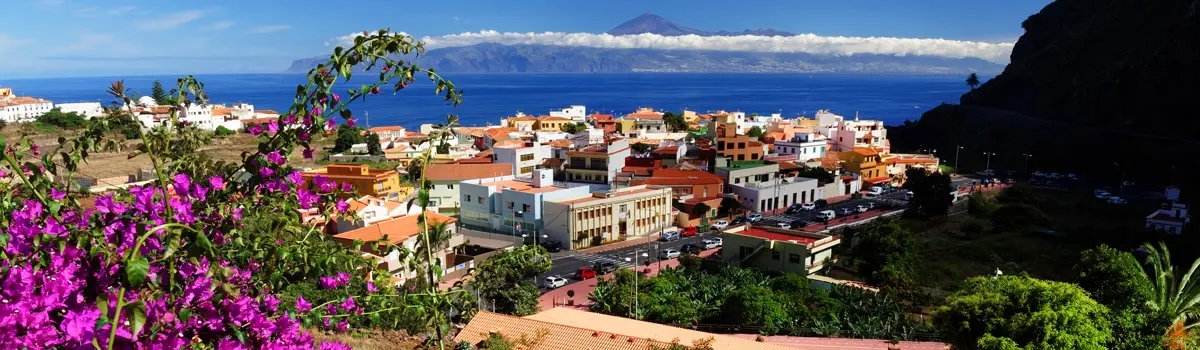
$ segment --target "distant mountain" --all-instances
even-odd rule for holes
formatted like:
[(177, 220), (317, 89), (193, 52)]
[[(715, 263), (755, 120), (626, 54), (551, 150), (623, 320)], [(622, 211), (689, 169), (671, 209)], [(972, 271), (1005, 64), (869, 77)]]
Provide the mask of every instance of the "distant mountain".
[(696, 35), (701, 36), (727, 36), (750, 35), (773, 36), (792, 36), (796, 34), (772, 29), (764, 29), (744, 30), (740, 32), (732, 32), (726, 31), (710, 32), (681, 25), (673, 22), (663, 17), (651, 13), (647, 13), (616, 26), (606, 33), (613, 35), (633, 35), (647, 33), (668, 36)]
[[(840, 72), (875, 73), (964, 74), (970, 72), (1000, 72), (1002, 65), (979, 59), (967, 58), (960, 59), (930, 56), (853, 55), (848, 56), (787, 53), (673, 50), (633, 49), (614, 49), (537, 45), (507, 45), (487, 43), (468, 46), (435, 49), (416, 59), (415, 63), (445, 72), (475, 73), (552, 72)], [(288, 72), (304, 72), (327, 58), (323, 56), (294, 61)]]
[[(448, 47), (429, 50), (421, 58), (411, 58), (421, 65), (447, 72), (477, 72), (481, 73), (504, 72), (851, 72), (874, 73), (964, 74), (975, 72), (994, 75), (1004, 69), (1003, 65), (976, 58), (949, 58), (937, 56), (908, 56), (869, 54), (843, 55), (827, 55), (794, 53), (598, 48), (578, 46), (555, 46), (547, 45), (482, 43), (468, 46)], [(647, 33), (669, 36), (695, 35), (706, 36), (731, 36), (744, 35), (767, 36), (791, 36), (795, 34), (771, 29), (756, 29), (737, 32), (722, 31), (710, 32), (681, 25), (654, 14), (648, 13), (618, 25), (607, 33), (613, 35), (633, 35)], [(306, 72), (327, 57), (322, 56), (293, 61), (287, 72)]]

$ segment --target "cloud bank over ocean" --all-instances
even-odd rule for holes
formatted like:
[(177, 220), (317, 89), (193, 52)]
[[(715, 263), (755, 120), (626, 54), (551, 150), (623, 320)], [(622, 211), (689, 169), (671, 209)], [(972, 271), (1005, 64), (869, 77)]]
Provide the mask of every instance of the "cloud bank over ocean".
[[(505, 33), (489, 30), (422, 38), (428, 49), (468, 46), (483, 43), (543, 45), (622, 49), (698, 50), (825, 54), (830, 55), (876, 54), (905, 56), (910, 55), (936, 56), (954, 58), (976, 58), (1003, 64), (1007, 64), (1014, 42), (979, 42), (941, 39), (913, 38), (823, 36), (812, 34), (800, 34), (788, 37), (780, 36), (700, 36), (696, 35), (668, 36), (653, 34), (621, 35), (617, 36), (608, 34), (548, 32), (536, 33)], [(353, 38), (362, 33), (353, 33), (335, 38), (334, 42), (343, 45), (352, 42)]]

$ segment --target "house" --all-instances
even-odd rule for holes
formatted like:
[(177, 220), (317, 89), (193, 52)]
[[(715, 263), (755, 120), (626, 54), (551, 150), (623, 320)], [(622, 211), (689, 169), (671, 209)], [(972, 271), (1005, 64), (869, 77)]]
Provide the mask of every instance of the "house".
[(726, 193), (732, 193), (731, 185), (736, 185), (750, 183), (771, 183), (775, 182), (779, 175), (780, 170), (778, 164), (765, 162), (761, 160), (753, 161), (731, 161), (727, 158), (719, 158), (715, 167), (715, 174), (725, 179), (726, 187)]
[(429, 192), (429, 208), (437, 208), (439, 214), (458, 215), (460, 204), (460, 184), (463, 180), (482, 179), (513, 175), (511, 164), (503, 163), (485, 163), (483, 164), (440, 164), (429, 167), (425, 170), (424, 177), (431, 183), (432, 187)]
[(524, 339), (540, 339), (538, 349), (593, 349), (616, 350), (644, 350), (658, 348), (666, 349), (671, 345), (666, 342), (602, 332), (585, 327), (570, 326), (483, 311), (479, 311), (464, 328), (454, 338), (455, 343), (465, 342), (478, 347), (493, 334), (497, 334), (509, 340)]
[[(398, 249), (390, 249), (380, 250), (376, 248), (376, 242), (383, 240), (392, 245), (405, 248), (409, 251), (416, 251), (420, 235), (424, 228), (418, 222), (419, 215), (414, 214), (378, 222), (371, 225), (337, 234), (333, 236), (335, 240), (347, 247), (363, 252), (363, 256), (374, 259), (394, 277), (401, 280), (417, 277), (416, 272), (408, 269), (408, 262)], [(454, 253), (455, 247), (462, 246), (466, 239), (457, 231), (456, 219), (438, 214), (431, 211), (425, 211), (427, 224), (445, 223), (449, 238), (447, 244), (434, 251), (436, 260), (441, 263), (443, 273), (455, 272), (457, 266), (450, 263), (457, 260)]]
[(670, 188), (659, 188), (642, 185), (612, 190), (593, 192), (589, 195), (569, 199), (549, 200), (543, 203), (543, 216), (545, 220), (545, 233), (550, 239), (565, 243), (564, 249), (583, 249), (626, 240), (628, 238), (645, 237), (653, 233), (661, 232), (672, 225), (670, 217), (672, 197)]
[(566, 118), (573, 122), (586, 122), (586, 106), (582, 105), (572, 105), (568, 107), (558, 110), (552, 110), (548, 112), (550, 117)]
[(818, 126), (814, 127), (814, 131), (831, 140), (832, 150), (840, 152), (851, 151), (856, 148), (874, 148), (885, 154), (890, 152), (890, 145), (887, 141), (887, 131), (882, 121), (874, 120), (859, 120), (857, 111), (854, 120), (847, 120), (842, 116), (831, 113), (826, 110), (821, 110), (816, 114)]
[(675, 197), (691, 196), (698, 197), (707, 197), (718, 196), (724, 192), (724, 179), (714, 174), (701, 170), (687, 170), (667, 168), (650, 169), (651, 176), (647, 177), (635, 177), (630, 181), (630, 185), (649, 185), (659, 187), (670, 188)]
[(800, 204), (811, 203), (824, 198), (824, 193), (817, 179), (798, 177), (775, 177), (773, 181), (758, 181), (746, 183), (729, 185), (733, 193), (737, 195), (739, 201), (746, 210), (765, 213), (774, 213), (782, 211), (794, 204)]
[(563, 125), (568, 124), (572, 124), (575, 122), (568, 118), (552, 116), (542, 116), (537, 118), (534, 124), (533, 130), (540, 131), (561, 131)]
[(385, 141), (394, 140), (402, 138), (407, 137), (405, 128), (401, 126), (382, 126), (378, 127), (373, 127), (369, 129), (370, 132), (378, 135), (381, 141)]
[[(484, 137), (476, 146), (477, 149), (484, 150), (492, 147), (496, 142), (517, 138), (515, 135), (520, 134), (517, 128), (511, 127), (502, 127), (498, 128), (492, 128), (484, 130)], [(536, 122), (536, 118), (530, 120)], [(532, 124), (530, 124), (530, 128), (532, 128)]]
[(506, 119), (501, 123), (505, 127), (514, 129), (514, 131), (532, 131), (537, 121), (537, 117), (526, 115), (523, 113), (519, 112), (513, 116)]
[(727, 157), (734, 161), (752, 161), (761, 160), (764, 152), (762, 143), (736, 132), (737, 125), (730, 123), (724, 123), (722, 124), (717, 124), (716, 135), (717, 152), (718, 156)]
[(886, 156), (883, 161), (887, 168), (887, 174), (890, 176), (903, 176), (908, 169), (920, 169), (932, 172), (940, 172), (939, 166), (940, 160), (936, 156), (920, 154), (897, 154), (893, 153)]
[(495, 163), (511, 164), (511, 174), (521, 177), (531, 176), (534, 169), (543, 164), (545, 160), (553, 157), (551, 146), (533, 142), (523, 142), (522, 144), (509, 146), (498, 146), (491, 149), (495, 159)]
[(460, 182), (459, 200), (460, 206), (459, 217), (463, 224), (489, 231), (510, 233), (517, 235), (526, 233), (541, 234), (545, 229), (543, 206), (548, 201), (588, 196), (595, 189), (590, 185), (586, 184), (555, 182), (552, 169), (535, 169), (531, 178), (520, 178), (512, 175), (464, 180)]
[(78, 103), (68, 103), (54, 104), (54, 107), (59, 109), (63, 113), (76, 113), (85, 117), (86, 118), (93, 118), (103, 115), (103, 106), (98, 102), (80, 102)]
[(337, 218), (335, 228), (336, 232), (344, 232), (372, 225), (379, 222), (396, 218), (407, 215), (408, 208), (405, 204), (399, 201), (383, 199), (370, 196), (362, 196), (362, 197), (349, 201), (349, 210), (355, 213), (355, 220), (350, 220), (346, 218)]
[(1190, 222), (1190, 216), (1187, 211), (1187, 205), (1179, 201), (1180, 189), (1174, 186), (1168, 186), (1165, 191), (1167, 202), (1163, 203), (1160, 208), (1146, 217), (1146, 228), (1151, 230), (1169, 233), (1170, 234), (1181, 234), (1183, 230)]
[(587, 116), (588, 121), (597, 129), (602, 130), (604, 134), (614, 133), (617, 132), (617, 124), (612, 115), (610, 114), (600, 114), (597, 112)]
[(891, 182), (891, 178), (888, 174), (886, 164), (883, 163), (879, 152), (873, 149), (865, 148), (856, 148), (851, 151), (845, 152), (841, 152), (838, 154), (846, 169), (851, 172), (861, 174), (865, 184), (874, 185), (878, 185)]
[(611, 182), (625, 165), (625, 160), (631, 153), (630, 147), (627, 140), (618, 139), (606, 144), (593, 145), (579, 149), (566, 152), (565, 172), (567, 181), (606, 184)]
[[(678, 339), (679, 344), (691, 347), (695, 342), (712, 339), (711, 347), (715, 350), (797, 350), (783, 345), (756, 342), (753, 338), (747, 339), (729, 335), (703, 332), (660, 324), (563, 307), (546, 310), (526, 317), (525, 319), (601, 332), (591, 339), (606, 337), (613, 338), (607, 334), (627, 335), (634, 338), (669, 342)], [(609, 349), (606, 347), (599, 347), (600, 341), (571, 347), (553, 347), (548, 349)]]
[(805, 163), (813, 159), (818, 159), (824, 157), (828, 145), (828, 141), (818, 134), (812, 133), (797, 133), (789, 140), (778, 140), (774, 142), (775, 152), (781, 155), (796, 155), (799, 163)]
[(644, 108), (638, 108), (636, 112), (628, 114), (623, 118), (626, 121), (633, 121), (632, 129), (620, 130), (627, 135), (636, 134), (659, 133), (665, 133), (668, 131), (663, 119), (664, 113), (655, 111), (651, 108), (648, 107)]
[(301, 172), (307, 187), (312, 188), (314, 182), (323, 181), (331, 181), (338, 184), (349, 183), (353, 186), (353, 190), (359, 195), (369, 196), (386, 199), (398, 200), (411, 193), (412, 188), (401, 184), (399, 173), (394, 170), (382, 170), (372, 169), (366, 164), (332, 164), (327, 167)]
[(0, 93), (0, 120), (11, 123), (22, 123), (35, 121), (41, 115), (48, 112), (53, 109), (53, 103), (47, 100), (29, 97), (23, 97), (14, 96), (11, 89), (5, 88)]
[(804, 275), (818, 272), (831, 263), (834, 258), (832, 251), (834, 247), (841, 243), (841, 237), (779, 228), (744, 225), (724, 230), (724, 253), (721, 258), (727, 262), (766, 270)]

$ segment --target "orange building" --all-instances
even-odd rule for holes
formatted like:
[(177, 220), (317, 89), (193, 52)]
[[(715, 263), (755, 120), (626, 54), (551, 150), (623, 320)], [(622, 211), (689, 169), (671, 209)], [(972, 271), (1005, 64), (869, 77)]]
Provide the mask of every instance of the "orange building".
[(411, 187), (402, 186), (398, 172), (394, 170), (380, 170), (370, 169), (368, 165), (362, 164), (333, 164), (324, 168), (308, 171), (302, 173), (307, 186), (312, 186), (312, 182), (318, 175), (338, 183), (349, 182), (360, 197), (366, 195), (387, 199), (399, 199), (411, 192)]
[(839, 157), (848, 171), (860, 174), (864, 184), (869, 184), (874, 185), (889, 182), (891, 178), (888, 174), (887, 166), (882, 160), (879, 152), (869, 148), (856, 148), (852, 151), (839, 153)]
[(717, 155), (727, 157), (734, 161), (748, 161), (761, 160), (763, 156), (763, 144), (745, 135), (741, 135), (737, 134), (737, 124), (729, 123), (718, 124), (716, 131)]

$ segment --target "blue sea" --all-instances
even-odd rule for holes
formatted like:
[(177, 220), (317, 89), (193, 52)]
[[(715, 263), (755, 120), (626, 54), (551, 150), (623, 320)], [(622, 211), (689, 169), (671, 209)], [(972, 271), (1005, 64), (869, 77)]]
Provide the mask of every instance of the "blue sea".
[[(544, 74), (515, 73), (511, 74), (445, 74), (464, 92), (462, 105), (454, 109), (433, 94), (432, 85), (423, 80), (396, 95), (382, 94), (352, 107), (361, 124), (366, 111), (371, 125), (401, 125), (412, 129), (421, 124), (442, 122), (448, 113), (459, 115), (462, 124), (467, 126), (497, 124), (501, 118), (521, 111), (527, 114), (544, 115), (550, 110), (578, 104), (586, 105), (590, 112), (625, 114), (643, 106), (672, 111), (687, 109), (701, 112), (724, 110), (763, 114), (781, 112), (786, 117), (811, 116), (820, 108), (852, 118), (857, 110), (861, 119), (876, 119), (892, 125), (919, 118), (922, 113), (943, 102), (955, 102), (968, 89), (962, 76), (936, 75), (718, 73), (574, 73)], [(232, 74), (228, 75), (198, 75), (213, 103), (252, 103), (259, 109), (288, 110), (297, 85), (305, 81), (302, 75), (280, 74)], [(161, 79), (169, 90), (179, 76), (135, 76), (0, 80), (0, 86), (13, 88), (18, 95), (43, 98), (58, 102), (100, 101), (106, 104), (113, 99), (105, 92), (111, 81), (122, 79), (137, 94), (148, 95), (154, 79)], [(359, 86), (358, 80), (338, 86), (337, 92)]]

